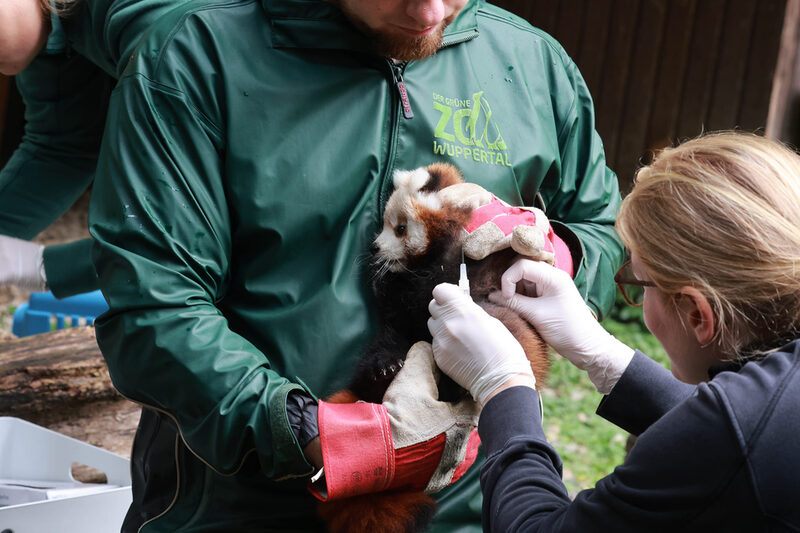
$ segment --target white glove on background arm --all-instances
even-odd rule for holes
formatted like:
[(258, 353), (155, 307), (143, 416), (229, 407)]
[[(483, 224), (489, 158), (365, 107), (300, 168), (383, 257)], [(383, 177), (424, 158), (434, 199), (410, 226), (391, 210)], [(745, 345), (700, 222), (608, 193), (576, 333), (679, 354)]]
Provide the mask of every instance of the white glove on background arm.
[(521, 346), (502, 323), (489, 315), (453, 284), (441, 284), (433, 289), (433, 299), (429, 305), (431, 317), (428, 321), (428, 327), (433, 337), (433, 351), (435, 360), (440, 369), (468, 391), (481, 406), (504, 385), (523, 384), (534, 388), (535, 380), (530, 365)]
[(0, 286), (12, 285), (24, 290), (35, 292), (46, 290), (46, 279), (43, 262), (43, 254), (44, 246), (23, 240), (0, 235)]
[[(622, 375), (633, 357), (634, 350), (618, 340), (606, 331), (595, 318), (576, 288), (573, 281), (566, 273), (544, 263), (521, 259), (512, 265), (502, 276), (502, 293), (492, 293), (490, 301), (514, 309), (533, 326), (550, 346), (580, 369), (587, 371), (589, 378), (601, 394), (608, 394)], [(524, 293), (536, 295), (532, 297), (516, 292), (520, 285)]]

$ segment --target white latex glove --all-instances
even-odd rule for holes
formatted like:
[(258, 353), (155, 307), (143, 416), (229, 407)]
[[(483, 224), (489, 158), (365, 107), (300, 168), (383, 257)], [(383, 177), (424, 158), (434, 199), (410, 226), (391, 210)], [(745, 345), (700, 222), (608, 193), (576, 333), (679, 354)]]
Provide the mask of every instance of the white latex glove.
[(525, 376), (524, 382), (531, 387), (535, 387), (535, 378), (522, 347), (502, 323), (489, 315), (456, 286), (451, 284), (441, 284), (433, 289), (433, 299), (429, 305), (431, 317), (428, 321), (428, 327), (433, 337), (433, 351), (435, 360), (440, 369), (468, 391), (481, 406), (504, 384), (514, 377)]
[(634, 350), (618, 340), (606, 331), (596, 319), (576, 288), (572, 279), (564, 272), (544, 263), (521, 259), (511, 266), (502, 276), (502, 293), (497, 292), (490, 295), (490, 301), (506, 306), (516, 311), (532, 325), (550, 346), (580, 369), (587, 371), (590, 379), (600, 393), (608, 394), (624, 372), (633, 357)]
[(0, 235), (0, 286), (12, 285), (24, 290), (35, 292), (46, 290), (46, 280), (43, 262), (43, 252), (44, 246), (27, 241)]

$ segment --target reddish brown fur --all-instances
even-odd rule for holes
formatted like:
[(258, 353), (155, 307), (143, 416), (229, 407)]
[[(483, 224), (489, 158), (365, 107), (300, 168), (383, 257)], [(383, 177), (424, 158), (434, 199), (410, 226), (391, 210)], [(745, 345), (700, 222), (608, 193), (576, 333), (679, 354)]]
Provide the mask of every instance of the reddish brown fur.
[(540, 390), (545, 383), (550, 369), (550, 359), (548, 353), (548, 347), (539, 334), (531, 328), (529, 324), (515, 312), (505, 307), (495, 305), (487, 302), (480, 304), (489, 314), (502, 322), (522, 346), (529, 361), (536, 380), (536, 389)]
[(341, 404), (342, 403), (355, 403), (360, 400), (353, 392), (349, 390), (343, 389), (329, 396), (325, 401), (329, 403)]
[[(461, 209), (456, 209), (444, 207), (440, 209), (434, 210), (425, 207), (423, 204), (415, 204), (417, 219), (425, 225), (429, 245), (435, 242), (447, 242), (458, 239), (462, 228), (468, 224), (470, 217), (470, 211)], [(424, 255), (428, 253), (429, 248), (426, 248), (420, 255)]]
[(437, 175), (441, 178), (435, 190), (440, 190), (451, 185), (461, 183), (464, 181), (459, 170), (453, 165), (447, 163), (437, 162), (427, 166), (428, 173), (432, 175)]
[(418, 203), (416, 211), (419, 220), (424, 223), (427, 231), (429, 242), (440, 242), (444, 239), (452, 239), (454, 236), (454, 229), (460, 230), (470, 221), (470, 212), (466, 210), (461, 210), (449, 208), (444, 208), (436, 210), (429, 209)]
[(330, 533), (411, 533), (417, 530), (416, 523), (423, 517), (427, 520), (435, 513), (436, 504), (433, 499), (421, 492), (388, 491), (374, 494), (367, 494), (333, 502), (319, 502), (318, 513), (327, 525)]

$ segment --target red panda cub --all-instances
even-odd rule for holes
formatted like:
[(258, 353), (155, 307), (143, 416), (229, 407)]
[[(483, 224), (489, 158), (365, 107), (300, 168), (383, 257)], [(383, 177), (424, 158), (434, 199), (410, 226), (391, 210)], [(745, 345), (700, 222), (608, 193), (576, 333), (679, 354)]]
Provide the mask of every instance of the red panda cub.
[[(473, 210), (481, 204), (489, 193), (482, 188), (465, 182), (457, 168), (449, 164), (437, 163), (410, 171), (395, 171), (394, 190), (385, 207), (383, 229), (373, 242), (371, 267), (372, 285), (383, 324), (379, 333), (360, 361), (349, 387), (360, 399), (379, 403), (391, 380), (402, 366), (408, 349), (419, 340), (432, 341), (426, 324), (429, 317), (428, 306), (433, 288), (441, 282), (458, 283), (462, 253), (462, 241)], [(480, 261), (466, 259), (471, 297), (491, 315), (501, 320), (523, 346), (539, 382), (543, 383), (550, 366), (546, 346), (532, 327), (514, 311), (488, 302), (488, 293), (500, 289), (500, 276), (517, 259), (517, 253), (509, 249), (491, 255)], [(443, 399), (457, 400), (464, 392), (448, 379), (443, 379), (441, 394)]]
[[(380, 403), (388, 385), (403, 365), (408, 350), (416, 341), (432, 341), (427, 326), (432, 289), (441, 282), (458, 283), (462, 253), (462, 242), (472, 211), (481, 204), (482, 195), (488, 194), (484, 189), (465, 182), (457, 168), (448, 164), (436, 163), (410, 171), (397, 170), (394, 175), (394, 191), (386, 203), (383, 228), (371, 247), (371, 280), (382, 322), (381, 328), (358, 364), (348, 389), (335, 394), (327, 401), (347, 403), (359, 400)], [(425, 530), (435, 514), (436, 502), (423, 492), (395, 490), (331, 502), (320, 502), (318, 511), (332, 533), (363, 533), (379, 531), (386, 533), (412, 533)], [(516, 258), (516, 252), (509, 249), (491, 255), (480, 261), (466, 260), (472, 298), (491, 315), (503, 322), (521, 344), (531, 364), (538, 386), (544, 383), (550, 364), (546, 345), (532, 327), (514, 311), (488, 302), (488, 293), (500, 289), (500, 277)], [(443, 374), (440, 383), (440, 399), (453, 401), (460, 399), (466, 392)]]

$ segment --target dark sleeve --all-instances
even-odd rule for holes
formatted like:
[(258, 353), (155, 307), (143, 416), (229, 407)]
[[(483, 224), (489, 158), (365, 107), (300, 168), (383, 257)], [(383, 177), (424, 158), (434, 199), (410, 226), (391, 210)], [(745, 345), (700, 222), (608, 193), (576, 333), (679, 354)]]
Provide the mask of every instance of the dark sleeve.
[(93, 179), (111, 85), (109, 78), (96, 67), (80, 56), (40, 55), (15, 79), (25, 104), (25, 129), (22, 142), (0, 173), (0, 234), (30, 240), (47, 227), (69, 208), (86, 191)]
[[(45, 229), (70, 207), (89, 187), (93, 179), (112, 80), (84, 58), (77, 55), (39, 55), (15, 80), (25, 103), (25, 129), (22, 141), (0, 173), (0, 234), (30, 240)], [(91, 241), (86, 240), (45, 248), (44, 263), (49, 287), (58, 298), (99, 289), (91, 256)]]
[[(485, 405), (479, 420), (479, 433), (487, 458), (481, 470), (481, 486), (483, 494), (482, 523), (485, 531), (505, 532), (525, 531), (523, 518), (529, 514), (549, 513), (567, 506), (570, 500), (562, 479), (562, 463), (560, 457), (547, 441), (543, 431), (537, 392), (529, 387), (513, 387), (498, 394)], [(525, 509), (524, 513), (515, 511)]]
[(286, 410), (289, 423), (296, 437), (301, 449), (305, 448), (313, 439), (319, 436), (318, 415), (318, 405), (315, 399), (308, 394), (304, 392), (293, 390), (287, 395), (286, 404)]
[(57, 299), (78, 294), (99, 290), (99, 283), (92, 259), (93, 240), (87, 238), (71, 242), (46, 246), (43, 255), (43, 260), (48, 287)]
[[(626, 462), (596, 484), (595, 488), (584, 490), (571, 502), (561, 479), (561, 462), (556, 452), (546, 441), (538, 412), (536, 391), (522, 387), (507, 389), (488, 402), (481, 415), (479, 431), (488, 456), (482, 469), (481, 482), (484, 495), (483, 524), (485, 531), (508, 533), (517, 532), (603, 532), (684, 531), (706, 518), (709, 509), (726, 507), (719, 503), (733, 490), (743, 491), (736, 497), (751, 498), (743, 454), (722, 401), (712, 389), (702, 384), (691, 399), (665, 415), (639, 438)], [(733, 517), (739, 510), (727, 509), (728, 514)]]
[(603, 398), (597, 410), (597, 414), (621, 428), (635, 435), (639, 435), (671, 409), (695, 392), (696, 386), (684, 383), (675, 378), (667, 369), (644, 354), (637, 350), (631, 362), (611, 392)]

